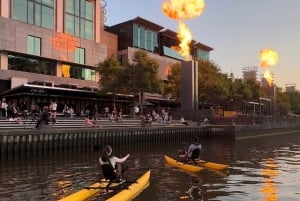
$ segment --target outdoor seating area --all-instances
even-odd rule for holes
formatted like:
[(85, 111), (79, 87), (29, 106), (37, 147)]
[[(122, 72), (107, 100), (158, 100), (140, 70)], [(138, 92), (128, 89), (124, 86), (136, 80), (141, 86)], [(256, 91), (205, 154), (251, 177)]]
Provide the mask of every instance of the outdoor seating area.
[[(58, 117), (54, 123), (50, 121), (48, 125), (43, 125), (37, 129), (47, 129), (56, 128), (60, 129), (69, 128), (95, 128), (130, 127), (142, 127), (146, 126), (143, 122), (141, 119), (131, 118), (125, 118), (120, 122), (112, 121), (108, 118), (104, 118), (98, 119), (96, 125), (90, 126), (92, 125), (87, 124), (85, 118), (81, 117), (68, 118), (62, 117)], [(25, 120), (20, 118), (19, 120), (13, 120), (3, 119), (4, 118), (0, 119), (0, 129), (5, 129), (9, 130), (16, 129), (36, 129), (35, 126), (36, 128), (37, 119), (30, 119), (30, 118)], [(177, 122), (176, 120), (169, 124), (167, 124), (156, 122), (152, 122), (151, 126), (185, 126), (178, 120)], [(89, 120), (92, 121), (94, 120)]]

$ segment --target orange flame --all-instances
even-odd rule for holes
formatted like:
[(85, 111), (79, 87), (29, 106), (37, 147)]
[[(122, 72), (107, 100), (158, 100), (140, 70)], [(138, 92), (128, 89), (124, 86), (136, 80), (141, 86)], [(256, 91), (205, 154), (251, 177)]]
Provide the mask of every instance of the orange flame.
[(267, 81), (270, 87), (271, 86), (272, 86), (273, 81), (273, 77), (269, 69), (269, 67), (276, 65), (278, 61), (279, 56), (278, 56), (277, 52), (271, 49), (264, 49), (259, 52), (260, 64), (261, 67), (266, 68), (264, 73), (264, 77)]
[(272, 87), (273, 80), (273, 76), (269, 69), (266, 69), (264, 73), (264, 77), (267, 81), (270, 87), (271, 85)]
[(204, 0), (170, 0), (163, 3), (162, 4), (162, 10), (164, 14), (173, 19), (180, 20), (186, 19), (190, 19), (198, 16), (203, 12), (205, 8), (205, 4)]
[(187, 26), (184, 23), (180, 22), (179, 23), (179, 30), (177, 36), (180, 41), (181, 41), (179, 45), (180, 50), (179, 51), (180, 54), (185, 57), (186, 60), (190, 60), (191, 59), (190, 52), (190, 46), (189, 46), (192, 40), (192, 36), (191, 32)]
[[(173, 19), (177, 20), (181, 20), (190, 19), (198, 16), (201, 15), (205, 8), (205, 4), (204, 0), (165, 0), (162, 4), (162, 10), (165, 15)], [(179, 31), (177, 35), (178, 38), (180, 42), (179, 47), (179, 52), (186, 60), (190, 60), (191, 59), (190, 52), (190, 44), (192, 41), (192, 36), (191, 32), (185, 24), (181, 22), (179, 22)]]
[(261, 50), (259, 54), (260, 62), (260, 66), (263, 67), (269, 67), (277, 64), (278, 59), (278, 55), (277, 52), (271, 49), (265, 49)]

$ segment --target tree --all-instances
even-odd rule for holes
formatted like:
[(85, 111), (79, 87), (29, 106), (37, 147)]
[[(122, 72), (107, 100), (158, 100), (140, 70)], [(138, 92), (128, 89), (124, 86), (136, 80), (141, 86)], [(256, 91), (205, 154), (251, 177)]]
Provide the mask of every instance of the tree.
[(288, 93), (284, 93), (277, 91), (276, 101), (278, 114), (281, 115), (285, 115), (289, 113), (291, 109), (290, 100), (289, 94)]
[(180, 92), (181, 74), (181, 64), (179, 63), (175, 63), (177, 64), (173, 64), (170, 68), (170, 71), (167, 77), (168, 81), (168, 82), (164, 89), (164, 95), (172, 94), (171, 95), (172, 97), (177, 99), (178, 100), (180, 96)]
[(100, 93), (105, 93), (105, 94), (109, 92), (113, 94), (113, 103), (115, 108), (115, 95), (122, 92), (123, 86), (121, 82), (120, 75), (121, 77), (122, 68), (118, 59), (116, 55), (111, 55), (105, 60), (97, 65), (96, 70), (99, 72), (100, 76), (100, 80), (99, 84), (100, 90), (101, 88)]
[(296, 114), (300, 114), (300, 92), (298, 91), (294, 91), (296, 92), (286, 92), (286, 93), (289, 97), (290, 103), (289, 101), (290, 107), (291, 112), (292, 112)]
[(159, 64), (153, 59), (149, 58), (146, 52), (144, 51), (136, 51), (134, 54), (133, 59), (133, 63), (125, 65), (123, 76), (123, 80), (126, 79), (127, 87), (127, 92), (130, 93), (138, 93), (142, 92), (157, 93), (161, 93), (162, 89), (162, 81), (159, 77), (158, 74), (158, 70)]
[(227, 99), (229, 95), (230, 81), (227, 77), (227, 75), (221, 73), (220, 69), (216, 64), (211, 61), (207, 60), (198, 60), (198, 87), (199, 101), (202, 102), (209, 102), (213, 103), (218, 102), (218, 101)]

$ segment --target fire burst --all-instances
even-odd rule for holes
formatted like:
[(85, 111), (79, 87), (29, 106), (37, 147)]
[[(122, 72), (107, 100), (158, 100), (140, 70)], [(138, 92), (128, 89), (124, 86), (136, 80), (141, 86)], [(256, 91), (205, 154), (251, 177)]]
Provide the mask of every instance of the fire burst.
[(260, 64), (261, 67), (266, 68), (265, 70), (264, 77), (267, 81), (270, 87), (272, 85), (273, 81), (273, 77), (269, 69), (269, 67), (276, 65), (278, 61), (278, 57), (279, 59), (277, 52), (271, 49), (264, 49), (259, 52)]
[(259, 55), (260, 59), (260, 63), (261, 67), (269, 67), (277, 64), (278, 59), (278, 55), (277, 52), (271, 49), (264, 49), (260, 51)]
[(179, 21), (179, 30), (177, 36), (180, 42), (179, 47), (179, 53), (187, 59), (185, 60), (190, 60), (190, 44), (192, 40), (192, 35), (190, 30), (189, 29), (181, 20), (191, 19), (201, 15), (205, 8), (205, 4), (204, 0), (170, 0), (162, 3), (162, 10), (165, 15), (171, 18)]
[(163, 3), (162, 4), (162, 10), (164, 14), (173, 19), (179, 20), (190, 19), (191, 19), (198, 16), (203, 12), (205, 8), (205, 4), (204, 0), (169, 0), (171, 1), (166, 1)]

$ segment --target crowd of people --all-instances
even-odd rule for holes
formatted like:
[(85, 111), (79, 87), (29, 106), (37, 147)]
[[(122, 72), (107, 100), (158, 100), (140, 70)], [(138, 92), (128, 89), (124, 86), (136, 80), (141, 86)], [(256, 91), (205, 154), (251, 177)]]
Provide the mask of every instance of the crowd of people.
[[(172, 115), (170, 111), (166, 111), (165, 109), (162, 109), (160, 113), (156, 112), (156, 110), (152, 109), (154, 110), (148, 111), (147, 111), (144, 113), (139, 114), (139, 118), (146, 124), (152, 125), (151, 124), (154, 122), (166, 124), (171, 124), (172, 122)], [(137, 113), (136, 116), (138, 115)]]
[[(92, 127), (99, 127), (99, 122), (101, 118), (108, 118), (112, 122), (123, 123), (123, 113), (121, 107), (116, 108), (112, 108), (111, 112), (109, 107), (105, 107), (100, 110), (97, 104), (87, 106), (84, 111), (76, 112), (71, 104), (58, 105), (56, 101), (52, 101), (48, 104), (40, 106), (38, 105), (33, 105), (29, 106), (26, 102), (18, 103), (8, 101), (3, 97), (0, 101), (0, 117), (7, 119), (7, 120), (22, 124), (23, 120), (27, 120), (31, 117), (32, 122), (38, 122), (36, 128), (43, 124), (47, 125), (51, 122), (56, 124), (57, 115), (65, 117), (72, 118), (75, 116), (83, 116), (85, 122), (87, 126)], [(134, 117), (136, 119), (140, 119), (143, 125), (152, 125), (153, 123), (172, 124), (173, 118), (170, 110), (155, 108), (148, 107), (141, 108), (136, 105), (133, 109)], [(187, 123), (182, 116), (180, 120), (182, 124), (188, 125), (188, 121)], [(205, 120), (206, 123), (209, 120)]]

